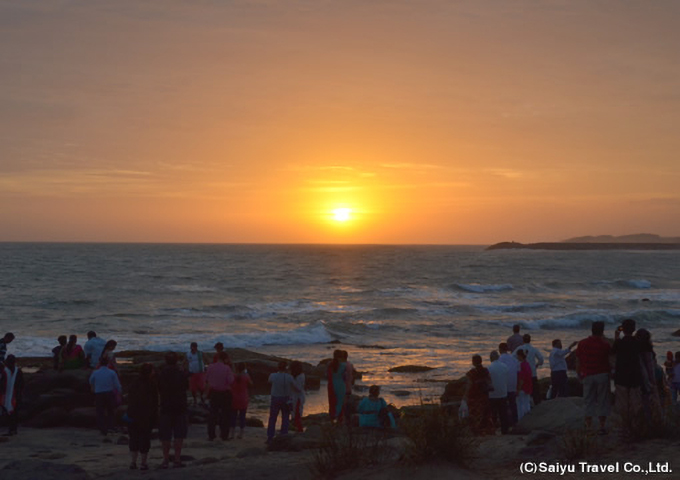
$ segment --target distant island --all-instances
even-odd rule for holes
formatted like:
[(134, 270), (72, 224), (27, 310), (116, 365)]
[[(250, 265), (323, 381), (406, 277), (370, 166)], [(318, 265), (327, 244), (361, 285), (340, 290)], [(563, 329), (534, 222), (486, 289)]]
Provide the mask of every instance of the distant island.
[(631, 243), (646, 244), (653, 243), (676, 244), (680, 243), (680, 237), (664, 237), (654, 234), (637, 234), (618, 236), (605, 235), (597, 236), (590, 236), (576, 237), (561, 241), (561, 243)]
[(486, 250), (519, 249), (546, 250), (680, 250), (680, 237), (663, 237), (653, 234), (633, 234), (635, 235), (613, 236), (608, 235), (576, 237), (559, 242), (547, 242), (524, 244), (516, 242), (502, 242), (489, 246)]

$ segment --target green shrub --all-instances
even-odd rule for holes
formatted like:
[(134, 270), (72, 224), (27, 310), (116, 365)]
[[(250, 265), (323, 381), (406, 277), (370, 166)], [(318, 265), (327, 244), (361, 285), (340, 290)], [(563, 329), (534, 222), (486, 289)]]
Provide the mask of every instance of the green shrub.
[(424, 405), (420, 412), (416, 415), (412, 415), (402, 420), (401, 426), (407, 437), (408, 441), (404, 457), (406, 461), (419, 464), (432, 460), (444, 460), (460, 466), (468, 466), (471, 461), (476, 458), (479, 441), (473, 434), (469, 427), (468, 422), (462, 421), (455, 417), (448, 416), (441, 408)]
[(386, 461), (390, 456), (392, 449), (385, 442), (386, 437), (383, 431), (376, 430), (360, 429), (343, 426), (325, 425), (322, 431), (322, 445), (315, 454), (311, 470), (316, 477), (323, 478), (332, 478), (341, 471), (379, 464)]
[(581, 428), (582, 429), (569, 429), (561, 436), (561, 446), (563, 457), (567, 460), (572, 461), (586, 458), (597, 454), (599, 450), (599, 445), (594, 431)]

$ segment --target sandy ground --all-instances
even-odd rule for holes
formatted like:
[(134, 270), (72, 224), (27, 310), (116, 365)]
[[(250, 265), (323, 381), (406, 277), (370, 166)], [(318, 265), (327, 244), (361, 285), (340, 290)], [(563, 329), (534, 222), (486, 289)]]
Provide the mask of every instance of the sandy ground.
[[(105, 439), (96, 431), (67, 428), (41, 430), (22, 428), (18, 436), (0, 439), (0, 477), (3, 477), (1, 469), (11, 461), (32, 459), (62, 464), (75, 464), (87, 471), (91, 478), (200, 479), (236, 478), (251, 479), (315, 479), (310, 469), (315, 451), (289, 452), (268, 452), (265, 446), (266, 431), (262, 428), (247, 428), (244, 439), (208, 442), (204, 425), (191, 426), (183, 452), (186, 468), (160, 470), (162, 455), (159, 441), (153, 440), (149, 459), (150, 471), (129, 470), (128, 446), (116, 444), (121, 434), (113, 434)], [(547, 479), (569, 478), (581, 479), (655, 478), (665, 480), (680, 479), (680, 441), (655, 440), (635, 445), (622, 444), (615, 434), (595, 438), (588, 461), (590, 464), (617, 465), (622, 471), (626, 462), (648, 469), (650, 464), (670, 462), (670, 468), (676, 467), (677, 471), (653, 473), (649, 475), (619, 472), (610, 474), (582, 472), (577, 460), (577, 472), (564, 475), (558, 473), (522, 474), (519, 467), (523, 462), (565, 465), (560, 459), (563, 454), (560, 446), (561, 438), (554, 438), (545, 444), (527, 446), (528, 435), (515, 435), (486, 437), (481, 440), (478, 459), (473, 462), (470, 471), (444, 462), (438, 462), (417, 466), (391, 464), (339, 473), (337, 478), (343, 480), (424, 480), (447, 479), (474, 480), (484, 479), (501, 480), (526, 478)]]

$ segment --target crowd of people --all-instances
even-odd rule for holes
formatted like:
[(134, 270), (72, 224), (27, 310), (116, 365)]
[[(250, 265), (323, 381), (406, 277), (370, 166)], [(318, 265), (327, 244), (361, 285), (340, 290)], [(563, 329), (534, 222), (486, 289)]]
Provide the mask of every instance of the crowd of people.
[[(233, 364), (222, 343), (215, 344), (212, 360), (192, 342), (181, 363), (179, 354), (169, 352), (165, 357), (165, 365), (157, 371), (150, 363), (142, 365), (128, 392), (126, 422), (130, 440), (131, 469), (146, 469), (152, 428), (157, 425), (164, 458), (161, 468), (180, 467), (183, 441), (187, 437), (189, 393), (194, 404), (208, 408), (207, 438), (229, 440), (243, 437), (249, 401), (249, 389), (253, 384), (244, 363)], [(585, 407), (585, 427), (592, 429), (594, 417), (598, 420), (598, 434), (608, 434), (607, 420), (613, 403), (618, 412), (629, 418), (641, 415), (649, 422), (662, 419), (666, 405), (677, 406), (680, 389), (680, 352), (667, 352), (663, 366), (659, 366), (649, 330), (637, 328), (634, 320), (628, 318), (615, 330), (614, 339), (606, 339), (604, 322), (593, 322), (590, 336), (564, 348), (560, 339), (553, 340), (549, 356), (551, 386), (544, 397), (551, 399), (569, 396), (568, 357), (574, 352), (576, 372), (582, 384)], [(537, 372), (545, 362), (544, 354), (532, 344), (531, 334), (520, 334), (520, 325), (515, 325), (511, 336), (490, 353), (488, 368), (479, 354), (472, 357), (473, 368), (466, 374), (466, 386), (459, 414), (470, 417), (474, 432), (481, 434), (504, 434), (543, 400)], [(105, 341), (90, 330), (85, 346), (78, 345), (76, 335), (58, 337), (58, 345), (52, 350), (54, 370), (92, 369), (89, 380), (94, 396), (98, 428), (104, 436), (114, 429), (114, 411), (122, 402), (123, 389), (119, 378), (115, 352), (116, 340)], [(374, 428), (396, 428), (395, 420), (377, 385), (373, 385), (355, 409), (349, 408), (355, 374), (346, 350), (335, 350), (326, 370), (329, 416), (332, 423)], [(287, 434), (292, 423), (294, 430), (303, 431), (302, 419), (305, 401), (305, 376), (301, 362), (281, 362), (268, 379), (271, 389), (267, 442), (274, 440), (279, 414), (281, 418), (280, 434)], [(15, 338), (8, 332), (0, 341), (0, 410), (8, 416), (9, 436), (17, 433), (16, 406), (21, 402), (23, 375), (13, 355), (7, 355), (7, 347)], [(611, 378), (616, 390), (611, 392)]]
[[(680, 389), (680, 352), (667, 352), (663, 368), (658, 362), (649, 331), (643, 328), (637, 329), (634, 319), (626, 319), (616, 328), (613, 339), (605, 338), (605, 322), (593, 321), (590, 336), (564, 348), (560, 339), (553, 340), (549, 358), (551, 385), (545, 396), (549, 399), (569, 396), (568, 355), (575, 353), (575, 370), (583, 387), (585, 428), (593, 429), (593, 418), (599, 419), (597, 434), (604, 435), (608, 433), (607, 419), (613, 406), (624, 419), (644, 418), (648, 422), (657, 422), (663, 419), (665, 408), (671, 405), (677, 408)], [(463, 417), (469, 416), (473, 430), (480, 434), (493, 434), (499, 429), (504, 434), (544, 399), (538, 381), (537, 371), (545, 362), (543, 354), (531, 344), (531, 334), (520, 334), (521, 325), (514, 325), (512, 335), (489, 355), (490, 365), (484, 368), (482, 356), (478, 355), (472, 357), (473, 368), (467, 373), (464, 397), (459, 413)], [(623, 429), (630, 428), (629, 422), (624, 421)], [(610, 389), (613, 378), (615, 387), (614, 392)]]

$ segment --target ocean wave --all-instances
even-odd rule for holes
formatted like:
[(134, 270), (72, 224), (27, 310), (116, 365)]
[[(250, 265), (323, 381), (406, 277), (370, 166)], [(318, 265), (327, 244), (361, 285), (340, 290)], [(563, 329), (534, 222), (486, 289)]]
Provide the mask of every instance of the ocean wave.
[(649, 280), (643, 279), (618, 279), (613, 281), (605, 280), (592, 282), (591, 285), (602, 287), (611, 288), (609, 287), (628, 289), (648, 289), (652, 288), (652, 284)]
[(592, 322), (599, 321), (603, 322), (607, 325), (619, 325), (624, 319), (631, 318), (636, 321), (638, 327), (651, 326), (671, 325), (676, 323), (680, 317), (680, 310), (667, 309), (665, 310), (646, 310), (624, 313), (584, 312), (580, 313), (574, 313), (559, 317), (547, 318), (530, 321), (521, 321), (517, 322), (525, 328), (534, 330), (541, 329), (559, 329), (586, 328), (591, 326)]
[(513, 285), (509, 284), (488, 285), (478, 284), (455, 284), (454, 288), (467, 292), (476, 293), (482, 293), (499, 292), (513, 290)]
[(415, 314), (419, 310), (412, 308), (388, 307), (383, 308), (379, 308), (371, 310), (365, 313), (364, 316), (381, 319), (387, 319), (402, 316)]
[(165, 287), (168, 290), (175, 292), (200, 293), (207, 292), (215, 292), (216, 290), (215, 288), (206, 286), (189, 284), (187, 285), (169, 285)]
[(538, 310), (548, 309), (552, 307), (551, 303), (543, 302), (533, 302), (531, 303), (515, 305), (498, 305), (478, 306), (477, 309), (484, 311), (507, 313), (521, 313)]
[[(133, 350), (142, 349), (154, 351), (186, 351), (191, 342), (196, 341), (200, 348), (208, 350), (217, 342), (221, 342), (228, 348), (253, 348), (274, 345), (306, 345), (327, 343), (335, 339), (322, 323), (313, 323), (288, 330), (272, 331), (266, 330), (255, 332), (228, 334), (210, 334), (184, 333), (172, 335), (155, 335), (140, 330), (131, 335), (122, 334), (115, 336), (119, 350)], [(54, 338), (30, 337), (23, 337), (17, 341), (17, 346), (21, 351), (22, 356), (49, 356), (55, 343)]]

